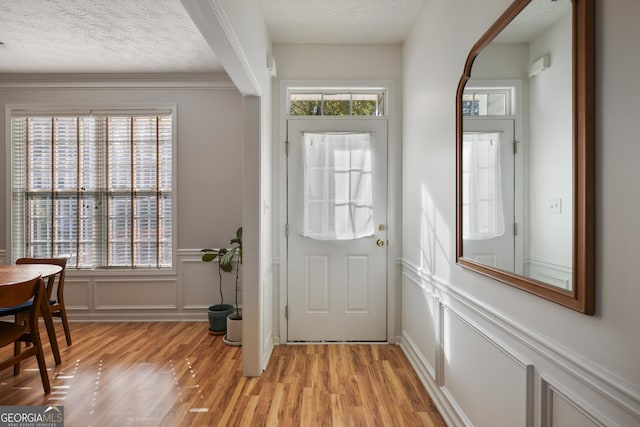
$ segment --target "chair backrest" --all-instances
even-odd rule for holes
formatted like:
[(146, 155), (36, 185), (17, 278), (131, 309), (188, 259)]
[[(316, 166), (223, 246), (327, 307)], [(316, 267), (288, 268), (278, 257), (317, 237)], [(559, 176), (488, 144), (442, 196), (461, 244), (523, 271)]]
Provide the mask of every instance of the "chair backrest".
[(16, 264), (51, 264), (60, 266), (64, 269), (66, 267), (67, 259), (65, 258), (33, 258), (23, 257), (25, 258), (20, 258), (16, 260)]
[[(50, 264), (60, 266), (63, 270), (58, 274), (57, 291), (57, 297), (59, 302), (63, 298), (63, 294), (65, 275), (66, 266), (67, 260), (66, 258), (34, 258), (24, 257), (16, 260), (16, 264)], [(53, 276), (51, 279), (52, 281), (46, 286), (48, 298), (51, 298), (53, 291), (54, 284), (53, 281)]]
[[(2, 369), (14, 365), (14, 376), (20, 372), (20, 362), (27, 357), (33, 356), (37, 358), (40, 375), (45, 393), (49, 393), (51, 389), (39, 333), (38, 321), (40, 313), (40, 308), (46, 293), (43, 280), (40, 275), (34, 278), (26, 281), (9, 284), (5, 284), (0, 287), (0, 307), (5, 308), (22, 304), (31, 301), (28, 313), (28, 326), (21, 322), (12, 323), (3, 321), (0, 330), (0, 342), (3, 347), (14, 343), (13, 356), (0, 361)], [(22, 341), (33, 344), (22, 350), (20, 345)]]
[(2, 285), (2, 292), (0, 292), (0, 308), (7, 308), (19, 305), (25, 303), (33, 298), (33, 311), (35, 311), (36, 319), (40, 305), (44, 287), (43, 282), (40, 276), (27, 281), (6, 285)]

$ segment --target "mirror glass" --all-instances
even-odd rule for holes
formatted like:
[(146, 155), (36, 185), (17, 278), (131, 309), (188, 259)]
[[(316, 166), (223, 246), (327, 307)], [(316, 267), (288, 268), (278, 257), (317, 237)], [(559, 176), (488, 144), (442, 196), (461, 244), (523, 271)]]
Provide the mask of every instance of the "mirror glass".
[(592, 0), (516, 0), (476, 44), (469, 55), (457, 94), (457, 174), (457, 261), (463, 266), (584, 312), (591, 311), (593, 289), (592, 268), (585, 261), (593, 252), (592, 124), (583, 120), (584, 115), (593, 115)]
[(476, 56), (463, 97), (463, 154), (462, 163), (463, 181), (463, 257), (494, 267), (526, 276), (568, 290), (572, 290), (572, 227), (573, 185), (572, 150), (573, 146), (572, 117), (572, 21), (570, 0), (533, 0)]

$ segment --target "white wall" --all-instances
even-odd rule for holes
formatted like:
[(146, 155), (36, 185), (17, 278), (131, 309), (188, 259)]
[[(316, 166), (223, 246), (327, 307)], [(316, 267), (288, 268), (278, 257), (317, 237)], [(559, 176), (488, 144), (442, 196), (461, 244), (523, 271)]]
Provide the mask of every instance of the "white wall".
[(473, 65), (471, 73), (471, 79), (476, 80), (480, 79), (491, 80), (522, 80), (526, 81), (528, 79), (529, 47), (527, 43), (489, 43), (476, 58)]
[[(157, 104), (177, 104), (177, 130), (175, 188), (177, 193), (176, 258), (173, 272), (159, 274), (154, 271), (68, 272), (66, 298), (71, 319), (111, 320), (126, 319), (150, 319), (169, 320), (178, 319), (207, 320), (206, 307), (218, 302), (216, 267), (213, 263), (202, 263), (199, 250), (205, 247), (226, 247), (240, 223), (242, 200), (241, 186), (242, 138), (242, 97), (228, 80), (203, 80), (175, 79), (162, 82), (151, 76), (146, 79), (124, 80), (113, 77), (90, 83), (85, 76), (70, 76), (46, 80), (47, 76), (34, 76), (26, 83), (0, 83), (0, 107), (4, 112), (6, 105), (42, 105), (55, 106), (92, 105), (123, 106)], [(7, 229), (8, 177), (6, 171), (8, 146), (0, 150), (0, 224), (0, 249), (7, 250), (5, 262), (9, 263)], [(224, 277), (225, 301), (233, 302), (234, 294), (231, 274)], [(6, 144), (10, 142), (4, 113), (0, 119), (0, 135), (7, 135)]]
[(633, 22), (640, 13), (639, 1), (596, 2), (597, 30), (597, 148), (596, 315), (586, 316), (459, 267), (455, 264), (455, 92), (467, 55), (473, 44), (508, 5), (510, 0), (427, 0), (404, 46), (403, 163), (403, 335), (401, 345), (451, 425), (501, 426), (602, 425), (636, 426), (640, 424), (640, 331), (640, 310), (636, 310), (640, 295), (640, 264), (633, 259), (640, 251), (640, 229), (634, 225), (640, 212), (640, 198), (636, 192), (625, 190), (640, 180), (640, 145), (633, 143), (635, 130), (629, 112), (636, 112), (640, 91), (633, 70), (640, 67), (640, 51), (634, 48), (640, 39), (640, 28)]
[(257, 0), (244, 0), (240, 2), (229, 0), (181, 0), (183, 4), (232, 80), (243, 95), (243, 146), (242, 179), (243, 271), (244, 286), (243, 337), (243, 375), (248, 376), (259, 376), (269, 359), (273, 348), (272, 332), (272, 296), (273, 270), (271, 215), (271, 77), (267, 67), (267, 61), (271, 48), (271, 43), (263, 16)]
[(229, 20), (230, 28), (234, 32), (241, 47), (236, 51), (241, 59), (246, 59), (246, 72), (252, 74), (258, 87), (256, 93), (259, 97), (244, 97), (243, 199), (242, 220), (244, 229), (245, 257), (243, 270), (245, 305), (243, 332), (243, 374), (247, 376), (259, 376), (269, 360), (273, 346), (272, 312), (273, 288), (273, 259), (271, 218), (272, 194), (271, 122), (272, 114), (271, 77), (267, 68), (267, 58), (271, 50), (271, 43), (261, 10), (256, 0), (247, 0), (240, 2), (233, 0), (218, 0)]
[[(286, 197), (284, 193), (285, 184), (284, 149), (282, 142), (286, 140), (285, 121), (286, 99), (282, 96), (287, 84), (298, 84), (315, 86), (390, 85), (390, 98), (388, 102), (389, 128), (389, 189), (388, 198), (390, 206), (394, 207), (388, 218), (389, 248), (389, 255), (391, 262), (391, 271), (389, 283), (390, 293), (389, 297), (390, 311), (394, 316), (387, 338), (392, 342), (399, 333), (400, 317), (400, 277), (396, 262), (401, 252), (401, 232), (400, 228), (401, 210), (401, 182), (400, 177), (401, 130), (402, 50), (400, 45), (370, 45), (366, 46), (340, 45), (318, 45), (274, 44), (273, 55), (277, 64), (278, 76), (273, 85), (274, 101), (273, 127), (274, 187), (279, 191), (274, 196), (274, 230), (280, 231), (281, 240), (274, 240), (275, 253), (284, 256), (280, 245), (284, 246), (285, 203)], [(281, 269), (279, 286), (274, 289), (274, 313), (280, 313), (274, 320), (274, 330), (280, 330), (282, 343), (285, 323), (283, 308), (286, 297), (286, 259), (280, 259), (278, 265)]]
[(402, 51), (400, 45), (325, 45), (293, 44), (273, 44), (273, 54), (278, 66), (278, 80), (332, 80), (336, 81), (353, 80), (370, 80), (391, 79), (399, 85), (402, 77), (401, 66)]
[[(529, 248), (525, 249), (525, 256), (529, 256), (533, 265), (551, 265), (561, 268), (570, 269), (572, 264), (572, 220), (573, 216), (572, 141), (572, 88), (571, 84), (572, 62), (572, 35), (571, 16), (568, 15), (529, 44), (529, 64), (546, 54), (550, 57), (550, 68), (529, 79), (529, 136), (528, 140), (529, 174)], [(549, 199), (560, 199), (562, 210), (561, 214), (551, 213), (549, 207)]]

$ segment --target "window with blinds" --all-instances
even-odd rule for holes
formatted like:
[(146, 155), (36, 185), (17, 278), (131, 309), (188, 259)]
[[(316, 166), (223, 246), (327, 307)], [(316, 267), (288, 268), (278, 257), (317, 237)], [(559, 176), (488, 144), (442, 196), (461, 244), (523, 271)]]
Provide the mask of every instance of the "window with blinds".
[(66, 257), (70, 268), (87, 269), (113, 267), (132, 268), (136, 267), (161, 268), (172, 267), (172, 114), (152, 115), (48, 115), (12, 115), (12, 248), (14, 257)]

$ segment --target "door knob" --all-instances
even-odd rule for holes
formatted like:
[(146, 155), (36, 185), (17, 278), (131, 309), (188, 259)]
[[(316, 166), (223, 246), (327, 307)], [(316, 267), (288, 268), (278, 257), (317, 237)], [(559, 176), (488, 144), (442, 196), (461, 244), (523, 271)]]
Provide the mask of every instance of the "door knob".
[(380, 247), (384, 246), (385, 243), (383, 239), (378, 239), (376, 243), (378, 247)]

